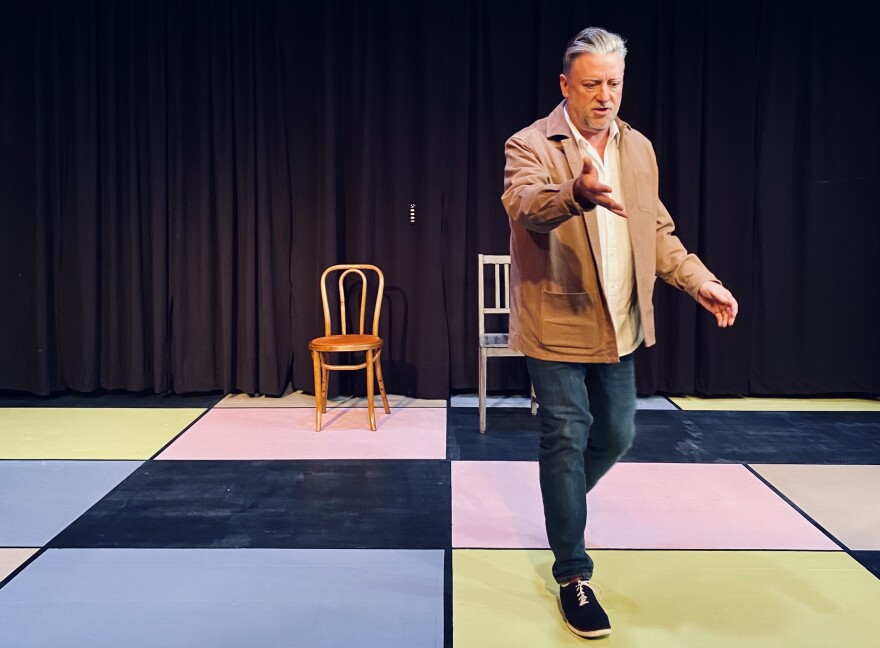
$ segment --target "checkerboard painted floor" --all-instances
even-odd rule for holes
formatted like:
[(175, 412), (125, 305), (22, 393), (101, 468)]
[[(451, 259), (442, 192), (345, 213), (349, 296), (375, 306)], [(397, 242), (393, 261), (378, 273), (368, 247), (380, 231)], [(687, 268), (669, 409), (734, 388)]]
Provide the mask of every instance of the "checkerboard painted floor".
[[(538, 424), (523, 399), (499, 399), (490, 410), (488, 432), (479, 434), (475, 398), (455, 397), (450, 403), (393, 397), (391, 416), (378, 411), (378, 431), (369, 432), (363, 400), (336, 399), (320, 433), (313, 431), (313, 399), (296, 393), (281, 399), (238, 396), (5, 398), (0, 411), (0, 646), (261, 646), (492, 647), (585, 645), (564, 627), (557, 608), (537, 483)], [(672, 399), (640, 400), (637, 444), (589, 496), (590, 518), (586, 537), (613, 626), (612, 636), (593, 645), (664, 648), (817, 646), (880, 647), (880, 402), (874, 400)]]

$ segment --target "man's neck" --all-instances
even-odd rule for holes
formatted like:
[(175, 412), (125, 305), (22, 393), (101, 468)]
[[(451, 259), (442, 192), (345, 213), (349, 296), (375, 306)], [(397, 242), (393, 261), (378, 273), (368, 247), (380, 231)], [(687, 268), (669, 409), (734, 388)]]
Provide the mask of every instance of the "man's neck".
[(585, 133), (579, 129), (579, 131), (584, 138), (594, 147), (603, 161), (604, 161), (604, 153), (610, 134), (610, 128), (609, 128), (597, 133), (591, 132)]
[(566, 104), (565, 109), (565, 116), (570, 128), (575, 129), (597, 152), (604, 162), (604, 152), (608, 141), (610, 137), (611, 129), (610, 127), (598, 132), (594, 131), (585, 131), (575, 125), (568, 111), (568, 107)]

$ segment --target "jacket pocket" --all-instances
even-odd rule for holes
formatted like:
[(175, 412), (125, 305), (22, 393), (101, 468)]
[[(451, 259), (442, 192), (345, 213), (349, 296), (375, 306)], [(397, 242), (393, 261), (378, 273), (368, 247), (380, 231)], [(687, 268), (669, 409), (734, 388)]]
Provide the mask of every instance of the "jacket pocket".
[(600, 343), (600, 329), (597, 316), (597, 292), (569, 293), (555, 293), (544, 290), (542, 294), (541, 315), (541, 343), (548, 348), (584, 349), (597, 347)]
[(654, 212), (656, 208), (657, 193), (650, 172), (637, 170), (634, 172), (636, 183), (638, 205), (640, 210), (646, 212)]

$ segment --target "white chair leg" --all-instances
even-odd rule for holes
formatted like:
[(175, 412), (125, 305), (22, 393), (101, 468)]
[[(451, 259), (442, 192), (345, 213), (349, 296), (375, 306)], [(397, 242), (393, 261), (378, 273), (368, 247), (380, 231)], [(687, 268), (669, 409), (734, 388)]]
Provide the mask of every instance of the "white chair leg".
[(487, 382), (487, 351), (484, 347), (479, 349), (479, 371), (478, 390), (479, 412), (479, 429), (481, 433), (485, 432), (487, 427), (486, 418)]
[(530, 398), (531, 414), (536, 416), (538, 404), (535, 392), (533, 383), (530, 382)]

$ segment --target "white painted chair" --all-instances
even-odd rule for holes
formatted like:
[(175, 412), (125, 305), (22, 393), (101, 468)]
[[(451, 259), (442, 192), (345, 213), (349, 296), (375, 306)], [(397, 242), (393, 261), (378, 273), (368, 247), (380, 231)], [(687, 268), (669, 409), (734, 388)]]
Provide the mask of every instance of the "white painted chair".
[[(479, 424), (480, 432), (486, 431), (487, 372), (488, 357), (500, 357), (523, 356), (520, 352), (509, 349), (509, 335), (506, 329), (502, 331), (486, 331), (487, 316), (510, 315), (509, 292), (509, 275), (511, 259), (509, 255), (490, 255), (478, 254), (479, 342), (479, 382), (478, 389), (479, 411)], [(531, 414), (535, 415), (538, 409), (533, 386), (530, 386)], [(493, 322), (503, 318), (495, 317)]]

